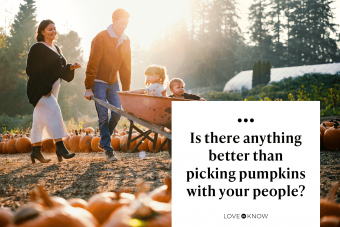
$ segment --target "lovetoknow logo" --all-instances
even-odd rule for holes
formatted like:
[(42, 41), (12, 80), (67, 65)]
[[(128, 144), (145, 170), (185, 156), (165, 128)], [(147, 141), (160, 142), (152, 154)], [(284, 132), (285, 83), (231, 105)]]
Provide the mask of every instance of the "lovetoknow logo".
[(269, 215), (267, 214), (248, 214), (242, 213), (244, 214), (224, 214), (224, 219), (267, 219)]

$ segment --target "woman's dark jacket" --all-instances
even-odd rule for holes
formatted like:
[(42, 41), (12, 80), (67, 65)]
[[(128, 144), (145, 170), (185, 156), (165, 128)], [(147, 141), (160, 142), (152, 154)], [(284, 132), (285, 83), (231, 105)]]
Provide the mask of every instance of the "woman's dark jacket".
[[(29, 78), (27, 84), (27, 95), (30, 103), (35, 107), (42, 96), (47, 95), (52, 89), (53, 84), (60, 78), (68, 82), (72, 81), (74, 77), (74, 70), (70, 70), (71, 64), (66, 64), (66, 60), (63, 56), (58, 54), (44, 44), (42, 43), (35, 43), (30, 49), (28, 54), (26, 72)], [(60, 54), (61, 53), (59, 48), (55, 46)]]

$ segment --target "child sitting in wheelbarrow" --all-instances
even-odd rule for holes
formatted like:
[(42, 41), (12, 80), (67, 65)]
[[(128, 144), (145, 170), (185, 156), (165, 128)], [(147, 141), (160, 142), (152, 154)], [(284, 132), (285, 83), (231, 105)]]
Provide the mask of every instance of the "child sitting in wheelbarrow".
[(129, 93), (142, 94), (146, 94), (154, 96), (166, 96), (166, 91), (164, 87), (167, 85), (168, 79), (167, 74), (166, 76), (166, 71), (165, 67), (158, 66), (154, 65), (150, 65), (146, 70), (144, 74), (145, 74), (145, 84), (146, 88), (139, 89), (130, 91)]
[(193, 94), (189, 94), (184, 92), (185, 83), (181, 79), (177, 78), (175, 78), (171, 80), (169, 86), (170, 90), (172, 93), (173, 94), (168, 96), (170, 97), (175, 98), (187, 99), (203, 101), (207, 101), (205, 99), (197, 95)]

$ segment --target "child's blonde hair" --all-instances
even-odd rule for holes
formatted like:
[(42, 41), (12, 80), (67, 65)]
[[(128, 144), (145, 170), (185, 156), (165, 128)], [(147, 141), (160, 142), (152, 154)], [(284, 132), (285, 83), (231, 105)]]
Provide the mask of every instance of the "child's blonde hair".
[[(159, 83), (163, 85), (163, 87), (167, 85), (168, 81), (168, 77), (166, 72), (166, 68), (161, 66), (156, 65), (152, 65), (146, 68), (144, 75), (151, 75), (155, 74), (159, 76), (160, 77), (159, 82)], [(151, 85), (145, 81), (145, 85), (147, 86)]]
[(173, 85), (173, 84), (178, 83), (182, 83), (184, 88), (185, 84), (183, 80), (179, 78), (174, 78), (170, 81), (169, 85), (170, 91), (172, 89)]

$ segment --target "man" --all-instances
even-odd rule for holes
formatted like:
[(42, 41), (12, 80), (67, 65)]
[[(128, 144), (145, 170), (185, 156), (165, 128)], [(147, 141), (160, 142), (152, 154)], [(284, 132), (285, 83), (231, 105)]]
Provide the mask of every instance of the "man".
[[(128, 24), (130, 15), (124, 9), (118, 9), (112, 13), (112, 24), (105, 30), (97, 34), (94, 38), (91, 44), (91, 49), (86, 71), (85, 86), (86, 90), (83, 96), (90, 101), (90, 97), (93, 96), (121, 109), (121, 103), (117, 91), (120, 91), (118, 80), (118, 71), (123, 91), (129, 91), (131, 82), (131, 56), (130, 39), (123, 33)], [(110, 120), (108, 114), (108, 109), (96, 103), (95, 104), (98, 115), (99, 127), (101, 138), (99, 147), (105, 150), (106, 157), (108, 161), (114, 161), (118, 159), (111, 145), (111, 136), (121, 116), (111, 110)]]

